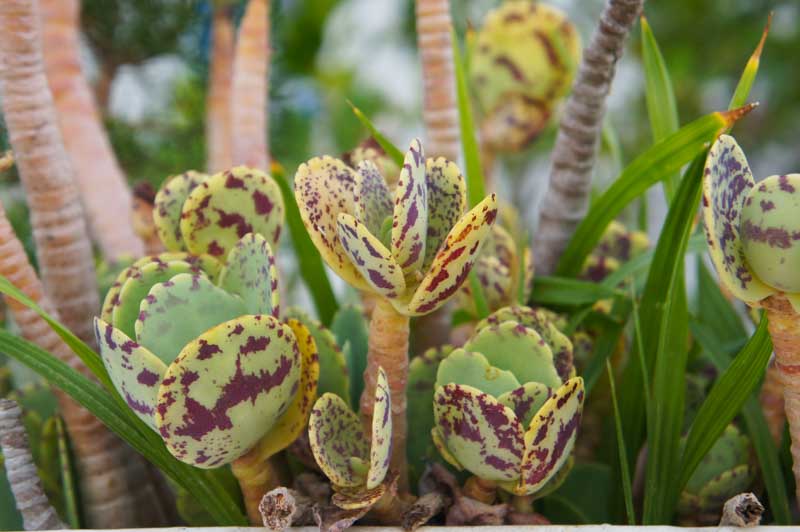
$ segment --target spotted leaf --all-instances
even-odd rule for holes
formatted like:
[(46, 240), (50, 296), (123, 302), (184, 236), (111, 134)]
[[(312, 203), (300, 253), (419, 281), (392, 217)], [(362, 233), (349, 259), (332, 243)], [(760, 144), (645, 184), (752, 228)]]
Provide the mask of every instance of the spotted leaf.
[(491, 325), (483, 328), (464, 344), (464, 349), (482, 353), (491, 365), (500, 369), (510, 371), (521, 383), (538, 382), (553, 388), (560, 386), (562, 382), (554, 364), (553, 354), (549, 346), (536, 331), (513, 321), (508, 321), (497, 325)]
[(406, 275), (412, 275), (421, 269), (425, 258), (428, 217), (428, 204), (426, 178), (426, 161), (419, 139), (413, 139), (405, 158), (395, 192), (391, 238), (391, 253)]
[(437, 309), (456, 293), (468, 275), (473, 263), (490, 231), (497, 214), (496, 195), (488, 196), (460, 219), (452, 229), (445, 240), (444, 244), (436, 255), (428, 271), (404, 311), (412, 315), (423, 315)]
[(523, 455), (524, 445), (522, 427), (511, 409), (499, 403), (494, 397), (470, 386), (455, 384), (448, 384), (437, 389), (434, 399), (434, 414), (443, 442), (447, 449), (464, 468), (482, 479), (498, 481), (509, 481), (519, 478), (519, 468)]
[(542, 100), (534, 100), (522, 94), (509, 94), (486, 112), (481, 127), (481, 137), (488, 147), (501, 152), (512, 152), (524, 150), (540, 135), (549, 122), (552, 115), (552, 107), (550, 103)]
[(249, 233), (260, 233), (272, 247), (277, 246), (284, 220), (284, 204), (278, 185), (269, 175), (251, 168), (240, 166), (212, 176), (193, 190), (184, 203), (181, 218), (181, 231), (187, 248), (194, 254), (208, 254), (215, 257), (225, 257), (239, 240)]
[(497, 397), (520, 386), (519, 382), (512, 372), (493, 367), (482, 353), (468, 351), (461, 348), (455, 350), (440, 362), (436, 376), (436, 388), (452, 383), (470, 386), (493, 396)]
[(567, 461), (572, 451), (580, 422), (584, 396), (583, 378), (575, 377), (564, 384), (549, 398), (534, 416), (525, 435), (525, 451), (521, 466), (520, 481), (516, 492), (521, 495), (533, 494), (545, 485)]
[(271, 314), (275, 317), (279, 317), (279, 298), (277, 269), (271, 247), (264, 237), (259, 234), (251, 233), (242, 238), (233, 248), (229, 254), (225, 266), (220, 275), (219, 285), (228, 292), (235, 294), (243, 299), (247, 313), (254, 314)]
[(155, 284), (141, 303), (139, 315), (135, 323), (136, 339), (169, 365), (187, 344), (212, 327), (248, 313), (242, 299), (214, 285), (203, 275), (180, 274), (163, 283)]
[(229, 463), (247, 452), (268, 432), (290, 407), (300, 386), (301, 366), (300, 351), (291, 328), (270, 316), (260, 315), (246, 315), (221, 324), (205, 332), (185, 347), (167, 372), (159, 390), (156, 423), (169, 451), (179, 460), (201, 468), (212, 468)]
[(209, 177), (205, 174), (193, 171), (189, 171), (167, 179), (156, 195), (154, 203), (153, 217), (157, 232), (166, 249), (173, 251), (181, 251), (186, 249), (181, 232), (180, 223), (183, 205), (188, 196), (197, 186)]
[(327, 264), (343, 279), (357, 289), (367, 289), (369, 285), (347, 255), (339, 239), (337, 220), (340, 213), (352, 214), (355, 208), (353, 199), (356, 173), (342, 161), (328, 156), (312, 159), (300, 165), (295, 176), (295, 195), (302, 219), (314, 244)]
[(383, 482), (371, 488), (338, 488), (331, 498), (331, 502), (338, 507), (347, 510), (355, 510), (372, 507), (386, 492), (387, 488)]
[(443, 459), (457, 470), (462, 472), (465, 468), (460, 463), (448, 449), (441, 431), (438, 426), (434, 426), (431, 431), (431, 438), (436, 448)]
[(97, 317), (94, 322), (96, 339), (104, 365), (115, 387), (132, 411), (149, 426), (156, 430), (154, 418), (158, 390), (167, 367), (159, 358), (112, 326)]
[(391, 216), (393, 207), (391, 194), (383, 177), (376, 166), (372, 161), (366, 160), (359, 164), (355, 175), (354, 198), (354, 216), (364, 224), (370, 233), (380, 236), (384, 220)]
[(426, 159), (426, 177), (428, 212), (427, 229), (427, 237), (425, 247), (425, 258), (422, 271), (426, 271), (429, 267), (450, 230), (458, 221), (466, 207), (466, 186), (464, 178), (456, 164), (442, 157)]
[(537, 382), (528, 382), (521, 386), (497, 397), (498, 402), (512, 409), (523, 426), (528, 426), (533, 417), (550, 397), (552, 394), (552, 389), (544, 384)]
[(800, 214), (800, 173), (768, 177), (751, 189), (742, 209), (740, 228), (745, 256), (748, 264), (759, 278), (771, 287), (787, 292), (800, 292)]
[(405, 281), (402, 270), (395, 261), (388, 249), (351, 215), (340, 213), (338, 221), (338, 232), (342, 247), (352, 263), (361, 273), (363, 277), (372, 289), (381, 296), (394, 299), (405, 292)]
[(311, 449), (316, 462), (334, 486), (350, 487), (363, 486), (366, 476), (366, 471), (359, 467), (354, 467), (353, 457), (362, 463), (368, 463), (370, 454), (369, 441), (364, 435), (359, 418), (339, 396), (327, 392), (317, 400), (311, 412), (309, 423), (309, 437)]
[(721, 281), (738, 298), (746, 302), (756, 302), (775, 292), (755, 276), (745, 258), (743, 244), (740, 234), (740, 216), (748, 194), (755, 184), (753, 177), (744, 153), (733, 138), (723, 134), (713, 145), (706, 160), (703, 184), (703, 213), (710, 254)]
[(372, 424), (370, 458), (370, 465), (365, 486), (369, 490), (381, 485), (388, 471), (389, 467), (392, 449), (392, 435), (391, 396), (387, 378), (383, 368), (379, 368), (376, 384), (374, 407), (372, 417)]

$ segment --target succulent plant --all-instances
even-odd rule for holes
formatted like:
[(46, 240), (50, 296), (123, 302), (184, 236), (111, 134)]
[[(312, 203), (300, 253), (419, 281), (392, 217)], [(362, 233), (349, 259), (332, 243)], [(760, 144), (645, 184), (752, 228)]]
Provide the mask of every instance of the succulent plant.
[(369, 161), (373, 163), (384, 177), (390, 190), (393, 191), (397, 183), (401, 168), (395, 162), (392, 158), (387, 155), (385, 151), (373, 137), (369, 137), (360, 143), (342, 158), (350, 167), (357, 168), (362, 162)]
[[(553, 336), (543, 335), (517, 321), (505, 319), (511, 312), (505, 309), (501, 314), (492, 316), (479, 326), (475, 335), (461, 348), (455, 350), (440, 363), (437, 375), (434, 403), (435, 426), (432, 432), (433, 439), (443, 458), (456, 468), (466, 470), (483, 480), (495, 482), (503, 489), (516, 495), (531, 495), (543, 489), (567, 462), (574, 446), (581, 415), (584, 395), (582, 378), (575, 376), (571, 361), (571, 348), (553, 343), (553, 338), (570, 343), (556, 328), (544, 328)], [(536, 314), (529, 309), (518, 313), (530, 317), (533, 324)]]
[(596, 247), (586, 260), (581, 275), (585, 279), (599, 282), (615, 271), (624, 263), (639, 255), (648, 249), (649, 245), (648, 237), (645, 232), (628, 230), (624, 225), (615, 220), (610, 223)]
[(546, 126), (556, 104), (569, 91), (580, 57), (580, 37), (563, 12), (551, 6), (528, 0), (508, 0), (487, 14), (484, 24), (477, 32), (470, 49), (469, 75), (483, 115), (482, 132), (484, 141), (496, 151), (516, 151), (525, 148)]
[(724, 503), (730, 498), (749, 489), (755, 479), (756, 471), (752, 463), (752, 447), (748, 437), (740, 432), (736, 425), (730, 424), (725, 430), (700, 463), (690, 478), (680, 497), (677, 509), (680, 520), (687, 524), (691, 523), (697, 526), (717, 524)]
[(391, 396), (386, 375), (381, 367), (378, 375), (370, 434), (365, 434), (360, 418), (340, 396), (326, 392), (314, 403), (309, 420), (309, 436), (311, 448), (316, 462), (330, 481), (335, 492), (332, 502), (341, 508), (349, 510), (373, 506), (386, 492), (385, 480), (388, 472), (392, 450), (392, 437)]

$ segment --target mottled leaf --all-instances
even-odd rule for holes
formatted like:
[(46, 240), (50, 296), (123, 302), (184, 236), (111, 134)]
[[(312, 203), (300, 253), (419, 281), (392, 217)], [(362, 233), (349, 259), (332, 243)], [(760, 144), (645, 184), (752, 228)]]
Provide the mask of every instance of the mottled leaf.
[(188, 171), (166, 179), (155, 197), (153, 212), (153, 218), (159, 237), (167, 250), (176, 251), (186, 250), (181, 231), (180, 222), (183, 205), (188, 196), (197, 186), (209, 177), (205, 174), (194, 171)]
[(440, 362), (436, 376), (436, 389), (451, 383), (467, 385), (496, 397), (519, 387), (520, 383), (512, 372), (494, 367), (490, 363), (484, 355), (478, 352), (472, 352), (459, 348), (454, 351)]
[(391, 216), (393, 208), (392, 196), (384, 178), (374, 163), (368, 159), (359, 164), (355, 175), (354, 198), (354, 216), (364, 224), (369, 232), (380, 237), (384, 220)]
[(372, 424), (370, 459), (370, 465), (366, 483), (366, 488), (370, 490), (380, 485), (383, 481), (389, 468), (392, 449), (392, 437), (391, 396), (388, 382), (385, 371), (379, 367), (376, 385)]
[(428, 205), (427, 237), (425, 247), (425, 258), (422, 271), (426, 271), (429, 267), (451, 228), (455, 225), (463, 213), (466, 206), (466, 184), (464, 178), (456, 164), (442, 157), (426, 159), (426, 168), (427, 201)]
[(275, 318), (279, 317), (279, 304), (278, 275), (274, 257), (270, 245), (262, 235), (251, 233), (242, 238), (233, 248), (227, 258), (226, 264), (220, 275), (219, 285), (228, 292), (238, 295), (244, 302), (247, 314), (272, 314)]
[(710, 254), (721, 281), (738, 298), (746, 302), (754, 302), (762, 299), (775, 292), (754, 276), (745, 258), (743, 244), (740, 235), (740, 217), (747, 195), (755, 184), (751, 171), (744, 154), (734, 139), (728, 135), (723, 135), (713, 144), (706, 161), (703, 184), (703, 213)]
[(505, 393), (497, 397), (498, 402), (512, 409), (523, 426), (527, 426), (533, 417), (549, 398), (552, 394), (552, 389), (544, 384), (537, 382), (528, 382), (518, 388)]
[(317, 400), (311, 412), (309, 423), (309, 440), (315, 460), (333, 485), (345, 487), (363, 486), (367, 472), (354, 469), (352, 458), (368, 463), (370, 452), (370, 443), (364, 434), (359, 416), (351, 410), (346, 402), (337, 395), (326, 393)]
[(494, 397), (470, 386), (454, 384), (448, 384), (437, 389), (434, 399), (434, 412), (438, 430), (447, 449), (464, 468), (482, 479), (498, 481), (508, 481), (518, 479), (524, 447), (522, 428), (512, 410), (498, 402)]
[(405, 290), (405, 282), (403, 271), (392, 256), (388, 249), (357, 220), (349, 214), (340, 213), (337, 220), (338, 233), (342, 248), (352, 264), (361, 274), (372, 290), (384, 297), (393, 298), (403, 294)]
[(249, 233), (260, 233), (272, 247), (277, 246), (284, 220), (284, 203), (278, 184), (268, 175), (256, 169), (240, 166), (214, 175), (195, 188), (184, 203), (181, 218), (181, 231), (187, 248), (194, 254), (208, 254), (215, 257), (225, 257), (239, 240)]
[(444, 437), (438, 426), (434, 426), (431, 430), (431, 438), (437, 450), (445, 461), (459, 471), (463, 471), (464, 467), (458, 461), (448, 449), (445, 444)]
[(365, 489), (363, 486), (358, 488), (339, 488), (331, 498), (331, 502), (338, 507), (347, 510), (355, 510), (372, 507), (386, 492), (387, 488), (385, 484), (381, 483), (371, 488)]
[(291, 328), (264, 314), (237, 318), (214, 327), (186, 346), (168, 370), (159, 390), (156, 423), (169, 451), (181, 461), (203, 468), (212, 468), (229, 463), (250, 450), (274, 425), (288, 409), (298, 389), (301, 371), (300, 351)]
[(428, 217), (428, 202), (426, 180), (426, 162), (420, 140), (414, 138), (405, 157), (395, 192), (392, 229), (391, 234), (391, 253), (406, 275), (413, 275), (421, 269), (425, 258)]

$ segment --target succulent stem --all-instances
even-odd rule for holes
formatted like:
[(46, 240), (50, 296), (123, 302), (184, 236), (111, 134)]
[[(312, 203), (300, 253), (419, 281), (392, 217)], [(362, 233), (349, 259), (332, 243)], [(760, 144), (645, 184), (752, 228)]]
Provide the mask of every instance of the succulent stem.
[(492, 481), (483, 479), (476, 476), (471, 476), (465, 483), (463, 490), (464, 495), (473, 499), (489, 505), (494, 504), (497, 497), (497, 484)]
[(212, 26), (212, 45), (209, 72), (207, 105), (208, 115), (206, 126), (206, 135), (208, 151), (207, 171), (212, 174), (232, 167), (231, 102), (231, 81), (233, 68), (234, 38), (234, 29), (229, 9), (215, 5)]
[(783, 400), (784, 388), (781, 379), (781, 373), (774, 360), (768, 365), (760, 393), (759, 400), (771, 435), (776, 445), (780, 445), (786, 419)]
[(793, 470), (797, 487), (796, 496), (800, 502), (800, 317), (792, 308), (788, 300), (783, 295), (777, 294), (766, 299), (761, 303), (767, 312), (769, 332), (772, 338), (775, 355), (775, 365), (780, 374), (780, 379), (784, 386), (784, 402), (791, 438), (791, 452), (793, 460)]
[(379, 367), (383, 368), (387, 376), (391, 394), (393, 432), (392, 437), (392, 446), (391, 469), (399, 474), (398, 483), (400, 493), (408, 492), (408, 477), (406, 455), (407, 422), (406, 417), (406, 388), (408, 377), (409, 318), (397, 312), (387, 300), (381, 298), (374, 307), (370, 323), (368, 346), (367, 367), (364, 373), (364, 388), (360, 401), (360, 412), (367, 434), (371, 433), (372, 415), (374, 406), (375, 390)]
[(282, 480), (283, 474), (275, 456), (265, 459), (261, 455), (260, 450), (257, 446), (231, 464), (231, 469), (240, 486), (249, 520), (252, 525), (261, 526), (263, 522), (261, 513), (259, 509), (259, 504), (266, 493), (284, 484)]

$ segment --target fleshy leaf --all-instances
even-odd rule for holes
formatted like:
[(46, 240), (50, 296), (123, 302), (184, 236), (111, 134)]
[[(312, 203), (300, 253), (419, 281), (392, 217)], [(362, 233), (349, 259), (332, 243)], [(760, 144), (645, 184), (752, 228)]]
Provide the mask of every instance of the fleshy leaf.
[(438, 426), (434, 426), (431, 431), (431, 438), (436, 448), (439, 452), (443, 459), (457, 470), (462, 472), (464, 468), (455, 457), (447, 448), (442, 434)]
[(214, 175), (195, 188), (184, 203), (181, 218), (181, 231), (187, 248), (194, 254), (208, 254), (215, 257), (225, 257), (239, 240), (249, 233), (260, 233), (273, 248), (277, 245), (284, 221), (284, 206), (279, 187), (272, 177), (256, 169), (240, 166)]
[(746, 302), (756, 302), (775, 292), (755, 276), (746, 261), (742, 241), (740, 237), (740, 217), (747, 195), (755, 184), (752, 174), (744, 153), (733, 138), (723, 134), (713, 145), (706, 160), (703, 184), (703, 213), (710, 254), (720, 279), (736, 298)]
[(272, 314), (275, 318), (279, 317), (279, 298), (277, 269), (271, 247), (264, 237), (259, 234), (251, 233), (242, 238), (233, 248), (227, 258), (227, 262), (220, 275), (219, 285), (228, 292), (238, 295), (243, 299), (247, 313), (254, 314)]
[(155, 196), (153, 215), (154, 222), (160, 239), (167, 250), (176, 251), (186, 250), (181, 231), (180, 222), (183, 205), (188, 196), (197, 186), (209, 177), (205, 174), (194, 171), (187, 172), (168, 178)]
[(451, 228), (458, 222), (466, 206), (466, 186), (464, 178), (456, 164), (442, 157), (426, 159), (426, 175), (428, 214), (427, 237), (425, 247), (425, 258), (422, 271), (426, 271), (429, 267)]
[(421, 269), (425, 258), (428, 217), (428, 204), (426, 180), (426, 161), (419, 139), (413, 139), (406, 155), (395, 192), (391, 238), (391, 253), (406, 275), (413, 275)]
[(295, 176), (295, 195), (302, 218), (311, 239), (325, 261), (340, 277), (357, 289), (365, 289), (369, 286), (347, 255), (341, 244), (338, 233), (337, 220), (340, 213), (352, 214), (354, 210), (354, 187), (356, 179), (356, 173), (341, 160), (326, 156), (312, 159), (300, 165)]
[(392, 435), (391, 396), (387, 378), (383, 368), (379, 368), (376, 384), (371, 436), (370, 465), (365, 488), (369, 490), (381, 485), (389, 469), (392, 447)]
[(243, 301), (238, 297), (214, 285), (204, 275), (179, 274), (165, 282), (154, 285), (141, 303), (139, 315), (135, 323), (136, 339), (167, 364), (171, 364), (185, 346), (210, 328), (237, 317), (248, 314)]
[(464, 349), (482, 353), (491, 365), (504, 370), (510, 371), (521, 383), (538, 382), (555, 389), (563, 383), (554, 364), (553, 353), (548, 345), (536, 331), (513, 321), (508, 321), (497, 325), (491, 325), (482, 329), (464, 344)]
[(745, 201), (741, 216), (740, 231), (747, 263), (761, 280), (768, 285), (785, 292), (800, 292), (800, 210), (800, 173), (768, 177), (751, 189)]
[(311, 412), (309, 423), (309, 440), (316, 462), (334, 486), (351, 487), (362, 486), (365, 481), (365, 473), (356, 471), (351, 460), (352, 456), (368, 463), (370, 453), (369, 440), (365, 437), (358, 415), (351, 411), (347, 403), (337, 395), (326, 393), (317, 400)]
[(495, 397), (499, 396), (520, 386), (518, 379), (511, 372), (493, 367), (482, 353), (468, 351), (460, 348), (455, 350), (440, 362), (436, 376), (436, 389), (451, 383), (470, 386)]
[(535, 415), (525, 435), (525, 451), (521, 466), (521, 474), (517, 493), (521, 495), (533, 494), (545, 485), (566, 462), (572, 451), (580, 422), (584, 397), (583, 378), (575, 377), (559, 387)]
[(393, 207), (392, 196), (383, 177), (376, 166), (372, 161), (366, 160), (358, 164), (354, 191), (354, 216), (364, 224), (369, 232), (380, 237), (382, 227), (384, 220), (391, 216)]
[(404, 293), (405, 289), (405, 282), (403, 271), (398, 265), (387, 248), (360, 223), (352, 215), (340, 213), (338, 219), (338, 233), (342, 248), (345, 252), (349, 260), (361, 274), (372, 290), (384, 297), (394, 298)]
[(141, 302), (147, 296), (149, 291), (154, 285), (167, 281), (176, 275), (184, 273), (192, 273), (193, 269), (191, 265), (183, 261), (176, 261), (164, 262), (157, 259), (148, 262), (137, 268), (131, 267), (130, 275), (122, 286), (118, 295), (113, 303), (112, 319), (111, 324), (130, 338), (135, 338), (135, 323), (139, 316)]
[(519, 151), (524, 149), (532, 143), (546, 127), (551, 117), (552, 112), (550, 107), (545, 102), (533, 101), (521, 94), (510, 94), (503, 100), (497, 103), (485, 116), (481, 126), (481, 135), (488, 146), (498, 151)]
[(469, 274), (474, 261), (489, 233), (497, 215), (497, 203), (495, 194), (490, 194), (459, 220), (451, 230), (409, 303), (406, 312), (412, 315), (423, 315), (437, 309), (455, 294)]
[(528, 426), (533, 416), (542, 407), (545, 402), (552, 394), (552, 389), (542, 383), (536, 382), (528, 382), (518, 388), (505, 393), (497, 397), (498, 402), (512, 409), (523, 426)]
[(354, 510), (371, 507), (386, 493), (387, 489), (385, 483), (380, 483), (373, 487), (365, 489), (363, 487), (357, 488), (342, 488), (338, 489), (331, 498), (331, 502), (338, 507), (347, 510)]
[(168, 367), (160, 359), (106, 322), (96, 318), (94, 324), (99, 349), (103, 362), (114, 385), (131, 410), (150, 427), (156, 430), (154, 416), (159, 386)]
[(524, 449), (522, 427), (511, 409), (501, 404), (493, 397), (470, 386), (454, 384), (448, 384), (437, 389), (434, 399), (434, 410), (437, 426), (447, 449), (464, 468), (482, 479), (498, 481), (510, 481), (519, 478), (519, 469)]
[(288, 409), (300, 384), (301, 367), (300, 352), (291, 328), (266, 315), (246, 315), (211, 328), (185, 347), (168, 370), (159, 390), (156, 423), (169, 451), (179, 460), (201, 468), (212, 468), (229, 463), (250, 450), (274, 425)]

